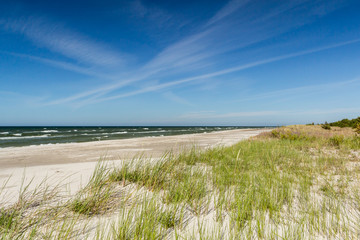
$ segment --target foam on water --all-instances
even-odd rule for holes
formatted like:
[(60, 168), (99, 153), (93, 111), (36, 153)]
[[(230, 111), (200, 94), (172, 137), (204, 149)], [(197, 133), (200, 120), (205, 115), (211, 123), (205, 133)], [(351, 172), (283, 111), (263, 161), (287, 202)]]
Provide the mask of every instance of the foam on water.
[(29, 136), (13, 137), (1, 137), (0, 140), (11, 140), (20, 139), (24, 139), (39, 138), (45, 138), (50, 136), (46, 134), (47, 135), (33, 136)]
[(161, 130), (159, 131), (147, 131), (135, 132), (133, 132), (137, 134), (146, 133), (155, 133), (166, 132), (166, 130)]
[(47, 133), (55, 133), (59, 131), (57, 130), (45, 130), (40, 132)]

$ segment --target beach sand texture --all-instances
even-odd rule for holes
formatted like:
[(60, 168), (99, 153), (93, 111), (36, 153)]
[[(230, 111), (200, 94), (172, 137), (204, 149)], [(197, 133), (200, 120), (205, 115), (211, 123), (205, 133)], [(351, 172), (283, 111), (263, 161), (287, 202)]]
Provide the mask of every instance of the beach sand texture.
[(155, 159), (161, 157), (166, 151), (180, 152), (195, 146), (203, 149), (216, 146), (228, 146), (257, 135), (269, 129), (241, 129), (236, 130), (222, 131), (207, 133), (170, 136), (150, 137), (92, 142), (29, 146), (21, 147), (12, 147), (0, 149), (0, 182), (3, 189), (0, 194), (0, 203), (5, 203), (10, 204), (17, 201), (22, 183), (25, 187), (30, 182), (29, 191), (36, 188), (45, 181), (48, 186), (55, 186), (63, 192), (64, 196), (69, 196), (75, 193), (87, 183), (96, 165), (97, 161), (102, 158), (115, 164), (119, 163), (123, 160), (142, 155), (146, 158), (151, 158)]

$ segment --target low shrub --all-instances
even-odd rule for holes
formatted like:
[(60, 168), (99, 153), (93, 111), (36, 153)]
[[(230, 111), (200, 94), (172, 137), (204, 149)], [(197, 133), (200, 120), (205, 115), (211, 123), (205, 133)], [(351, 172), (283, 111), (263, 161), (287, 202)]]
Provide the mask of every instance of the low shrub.
[(329, 124), (332, 126), (337, 126), (343, 128), (343, 127), (347, 127), (356, 128), (357, 125), (360, 124), (360, 117), (352, 119), (351, 120), (347, 119), (343, 119), (339, 121), (331, 123)]
[(325, 123), (326, 124), (322, 124), (321, 127), (326, 130), (331, 130), (331, 126), (329, 124)]

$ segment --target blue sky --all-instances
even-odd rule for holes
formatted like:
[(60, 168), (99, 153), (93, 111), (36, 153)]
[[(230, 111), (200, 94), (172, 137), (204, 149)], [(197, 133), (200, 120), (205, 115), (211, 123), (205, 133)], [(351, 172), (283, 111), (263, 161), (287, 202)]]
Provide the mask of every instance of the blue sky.
[(0, 1), (0, 125), (278, 125), (333, 121), (344, 118), (352, 118), (360, 115), (360, 2), (341, 0), (284, 0), (176, 1), (120, 1), (116, 0), (88, 1)]

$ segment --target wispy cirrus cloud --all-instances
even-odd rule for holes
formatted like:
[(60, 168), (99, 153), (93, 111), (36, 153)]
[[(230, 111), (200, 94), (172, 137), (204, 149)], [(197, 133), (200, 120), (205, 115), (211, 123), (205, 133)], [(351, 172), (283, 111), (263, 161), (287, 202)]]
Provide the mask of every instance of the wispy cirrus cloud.
[[(187, 83), (202, 79), (206, 79), (220, 76), (236, 72), (263, 65), (283, 60), (306, 55), (339, 47), (360, 42), (360, 38), (355, 40), (353, 40), (331, 45), (307, 50), (289, 54), (266, 59), (253, 62), (209, 73), (186, 78), (181, 79), (152, 86), (150, 86), (137, 90), (130, 92), (112, 96), (96, 99), (98, 98), (92, 98), (91, 101), (84, 100), (81, 105), (85, 105), (91, 103), (100, 102), (118, 99), (137, 95), (150, 92), (157, 91), (168, 88)], [(265, 94), (258, 97), (269, 97), (278, 93), (283, 93), (288, 92), (297, 91), (301, 89), (305, 90), (316, 89), (324, 89), (325, 85), (319, 85), (315, 86), (309, 86), (301, 88), (295, 89), (278, 90), (277, 92)], [(337, 86), (342, 85), (348, 83), (341, 82), (334, 84), (328, 84), (327, 87), (331, 87), (333, 88)], [(109, 86), (107, 91), (113, 90), (111, 86)], [(351, 83), (358, 80), (352, 80), (348, 82)]]
[(241, 7), (248, 3), (251, 0), (231, 0), (222, 8), (208, 21), (206, 25), (210, 25), (215, 23), (230, 15), (235, 12)]
[(62, 69), (86, 75), (93, 77), (97, 77), (103, 79), (112, 79), (112, 75), (109, 75), (103, 74), (98, 71), (94, 70), (90, 67), (84, 67), (68, 62), (50, 59), (26, 54), (22, 54), (10, 52), (3, 52), (3, 53), (18, 57), (40, 62), (48, 65), (56, 67)]
[[(312, 7), (314, 3), (304, 0), (282, 2), (267, 11), (267, 9), (262, 9), (258, 14), (252, 15), (248, 13), (257, 11), (252, 11), (256, 4), (251, 4), (247, 7), (248, 2), (244, 1), (231, 1), (216, 13), (209, 21), (212, 24), (206, 24), (197, 32), (170, 45), (160, 52), (151, 60), (137, 70), (136, 76), (131, 79), (121, 80), (116, 84), (98, 89), (105, 95), (122, 87), (140, 81), (145, 81), (151, 77), (156, 77), (160, 79), (164, 79), (167, 83), (161, 83), (157, 86), (149, 87), (125, 94), (123, 93), (117, 96), (112, 96), (100, 99), (99, 101), (110, 100), (156, 90), (179, 85), (191, 81), (208, 77), (218, 76), (269, 63), (337, 47), (337, 45), (327, 46), (298, 52), (248, 63), (242, 64), (238, 66), (200, 75), (197, 75), (199, 71), (208, 72), (215, 68), (218, 68), (217, 64), (221, 63), (220, 55), (233, 50), (240, 49), (282, 33), (305, 24), (315, 19), (319, 14), (315, 10), (308, 13), (306, 7), (309, 3)], [(289, 17), (292, 13), (297, 13), (298, 18), (291, 21), (279, 22), (281, 18), (279, 16)], [(332, 8), (326, 8), (318, 1), (314, 9), (322, 7), (327, 10), (322, 13), (324, 14), (334, 11), (335, 5), (331, 4)], [(194, 75), (190, 77), (180, 80), (175, 80), (171, 81), (166, 79), (174, 79), (177, 74)], [(345, 42), (338, 45), (341, 46), (352, 43)], [(227, 17), (233, 16), (236, 11), (238, 13), (232, 18), (228, 19)]]
[(62, 24), (56, 23), (52, 23), (47, 19), (36, 17), (22, 17), (22, 18), (2, 20), (0, 23), (4, 28), (18, 34), (22, 34), (40, 47), (46, 48), (54, 52), (74, 60), (81, 64), (88, 64), (98, 66), (118, 66), (124, 64), (125, 60), (121, 54), (116, 53), (106, 45), (92, 40), (85, 36), (67, 29)]
[[(135, 66), (135, 71), (129, 73), (126, 78), (121, 78), (115, 74), (109, 76), (115, 83), (108, 84), (67, 97), (48, 101), (47, 104), (54, 104), (75, 103), (83, 105), (122, 98), (165, 89), (173, 89), (177, 86), (199, 80), (203, 80), (212, 77), (216, 77), (283, 60), (355, 43), (360, 40), (351, 41), (277, 56), (269, 56), (250, 61), (240, 55), (237, 59), (238, 63), (234, 62), (230, 68), (221, 67), (229, 64), (222, 58), (223, 54), (233, 51), (237, 51), (308, 23), (331, 12), (340, 5), (335, 1), (324, 2), (307, 0), (281, 1), (268, 7), (265, 3), (260, 10), (255, 2), (244, 0), (231, 0), (225, 6), (214, 14), (207, 22), (191, 35), (183, 38), (167, 46), (144, 65)], [(6, 22), (5, 26), (12, 31), (23, 34), (36, 43), (74, 60), (78, 63), (98, 66), (121, 65), (123, 61), (122, 55), (112, 51), (106, 46), (81, 35), (70, 31), (59, 25), (50, 26), (39, 18), (29, 18), (24, 20)], [(45, 63), (71, 70), (100, 77), (106, 77), (96, 72), (73, 65), (36, 58), (32, 58)], [(140, 82), (144, 83), (157, 78), (159, 83), (151, 86), (145, 85), (141, 88), (127, 92), (117, 93), (121, 88)], [(150, 14), (148, 9), (138, 0), (135, 10), (141, 15)]]

